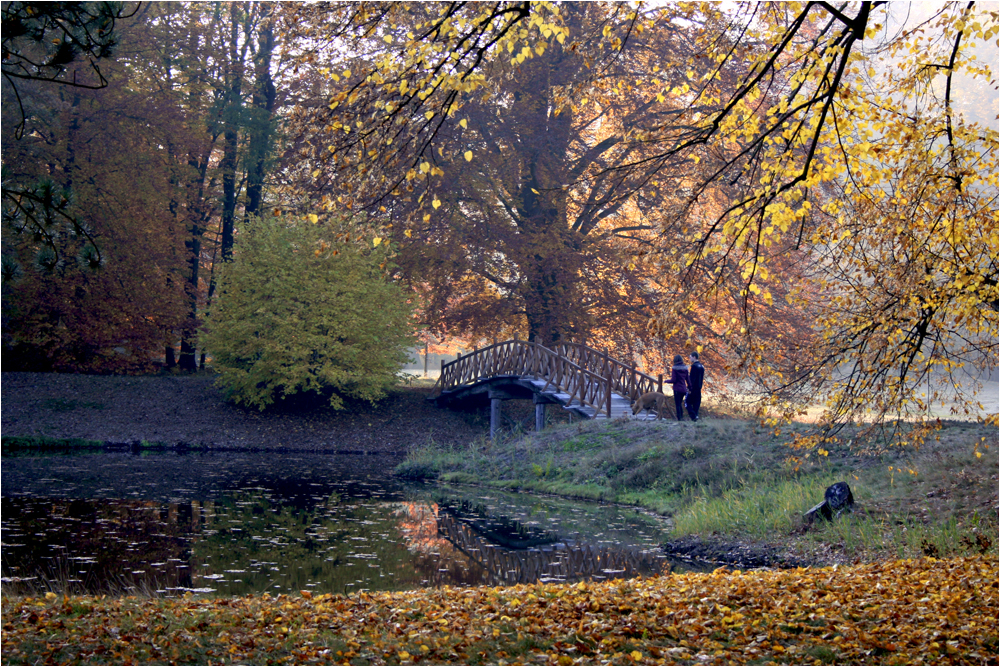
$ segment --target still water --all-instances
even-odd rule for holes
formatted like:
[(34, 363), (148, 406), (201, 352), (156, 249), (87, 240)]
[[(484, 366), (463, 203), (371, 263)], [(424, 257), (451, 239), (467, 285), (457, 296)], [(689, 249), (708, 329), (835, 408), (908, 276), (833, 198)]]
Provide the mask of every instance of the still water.
[(177, 595), (188, 591), (223, 596), (308, 590), (318, 593), (346, 593), (362, 590), (402, 590), (428, 586), (497, 584), (611, 578), (661, 572), (672, 567), (656, 546), (666, 541), (669, 527), (664, 519), (629, 508), (470, 488), (406, 484), (388, 474), (400, 460), (391, 457), (302, 454), (190, 453), (75, 453), (71, 455), (15, 456), (5, 451), (0, 469), (2, 500), (2, 577), (5, 591), (135, 592)]

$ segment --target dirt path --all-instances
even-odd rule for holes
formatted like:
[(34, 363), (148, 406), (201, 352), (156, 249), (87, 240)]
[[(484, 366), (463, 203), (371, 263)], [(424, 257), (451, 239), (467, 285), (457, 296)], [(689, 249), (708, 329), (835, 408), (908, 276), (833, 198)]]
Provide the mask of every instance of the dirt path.
[(227, 404), (209, 376), (143, 376), (135, 377), (32, 373), (3, 373), (0, 377), (0, 406), (3, 436), (44, 436), (56, 438), (81, 438), (116, 443), (146, 442), (219, 448), (233, 448), (357, 452), (403, 452), (432, 438), (439, 443), (465, 444), (485, 433), (479, 417), (438, 408), (425, 400), (428, 389), (400, 389), (375, 407), (365, 403), (350, 404), (345, 410), (335, 411), (325, 406), (288, 406), (263, 413)]

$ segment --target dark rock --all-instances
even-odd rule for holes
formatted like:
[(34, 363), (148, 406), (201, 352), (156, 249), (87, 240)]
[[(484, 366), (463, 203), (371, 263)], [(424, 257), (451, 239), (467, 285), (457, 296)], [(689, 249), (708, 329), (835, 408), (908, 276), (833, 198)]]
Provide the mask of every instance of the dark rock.
[(846, 482), (838, 482), (826, 489), (825, 496), (825, 500), (832, 511), (839, 513), (843, 511), (849, 511), (854, 503), (854, 498), (849, 486)]
[(826, 489), (824, 501), (818, 504), (805, 513), (804, 518), (809, 523), (813, 522), (818, 515), (827, 520), (832, 520), (845, 512), (849, 512), (853, 509), (854, 499), (848, 484), (844, 482), (838, 482)]

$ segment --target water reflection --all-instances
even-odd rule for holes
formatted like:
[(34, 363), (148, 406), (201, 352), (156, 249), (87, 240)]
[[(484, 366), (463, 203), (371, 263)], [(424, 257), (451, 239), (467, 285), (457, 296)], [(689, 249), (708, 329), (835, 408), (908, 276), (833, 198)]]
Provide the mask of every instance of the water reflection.
[(472, 495), (456, 488), (404, 486), (384, 473), (396, 462), (372, 457), (318, 456), (272, 457), (226, 454), (131, 456), (127, 454), (95, 454), (87, 457), (4, 458), (2, 473), (2, 573), (5, 591), (49, 589), (94, 593), (135, 591), (173, 595), (188, 591), (227, 595), (305, 590), (340, 593), (362, 590), (401, 590), (425, 586), (496, 584), (525, 581), (628, 576), (665, 570), (667, 564), (654, 546), (664, 540), (667, 526), (660, 520), (629, 509), (510, 494)]
[(437, 528), (447, 540), (483, 568), (490, 584), (510, 585), (519, 583), (546, 582), (565, 582), (583, 578), (599, 580), (660, 573), (668, 568), (665, 559), (654, 550), (631, 547), (604, 547), (586, 543), (555, 542), (541, 546), (519, 549), (506, 548), (490, 542), (472, 526), (443, 511), (438, 517)]

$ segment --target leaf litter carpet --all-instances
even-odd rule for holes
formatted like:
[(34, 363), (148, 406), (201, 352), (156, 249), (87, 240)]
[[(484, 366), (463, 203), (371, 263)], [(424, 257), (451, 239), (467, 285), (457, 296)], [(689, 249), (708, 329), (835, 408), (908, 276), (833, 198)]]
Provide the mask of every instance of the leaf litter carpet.
[(301, 594), (220, 599), (157, 599), (65, 597), (50, 593), (41, 598), (4, 599), (2, 653), (5, 664), (42, 663), (343, 664), (997, 664), (998, 564), (995, 554), (967, 558), (905, 560), (836, 568), (689, 574), (600, 583), (522, 585), (508, 588), (450, 588), (343, 596)]

